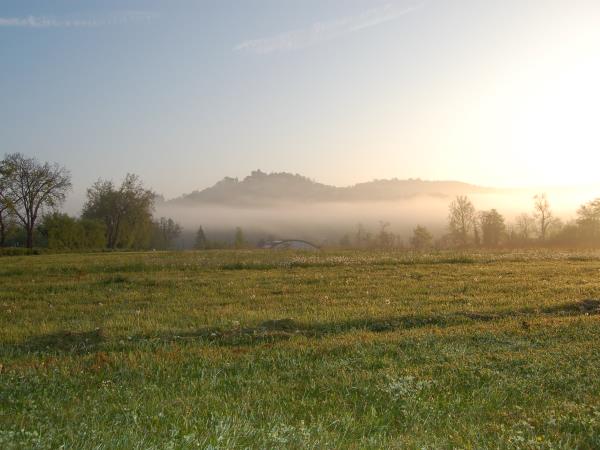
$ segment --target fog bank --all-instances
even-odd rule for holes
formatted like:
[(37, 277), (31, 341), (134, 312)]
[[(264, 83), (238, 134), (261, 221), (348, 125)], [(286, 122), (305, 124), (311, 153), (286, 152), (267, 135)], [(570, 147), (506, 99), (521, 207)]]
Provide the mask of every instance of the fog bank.
[[(447, 196), (422, 196), (394, 201), (358, 202), (279, 203), (275, 205), (255, 207), (233, 207), (206, 203), (190, 206), (178, 206), (168, 203), (157, 205), (156, 215), (172, 217), (181, 224), (188, 235), (196, 231), (200, 225), (211, 238), (229, 240), (232, 230), (239, 226), (243, 229), (249, 239), (258, 239), (267, 237), (308, 239), (318, 243), (335, 242), (344, 234), (354, 234), (359, 223), (375, 233), (383, 222), (391, 223), (388, 230), (407, 238), (417, 224), (427, 226), (436, 236), (445, 232), (448, 208), (454, 198)], [(468, 196), (478, 210), (496, 209), (505, 216), (508, 225), (520, 214), (532, 212), (533, 196), (540, 191), (522, 189), (496, 193), (476, 194)], [(575, 218), (580, 205), (598, 196), (600, 192), (589, 189), (554, 189), (545, 190), (556, 215), (565, 221)]]

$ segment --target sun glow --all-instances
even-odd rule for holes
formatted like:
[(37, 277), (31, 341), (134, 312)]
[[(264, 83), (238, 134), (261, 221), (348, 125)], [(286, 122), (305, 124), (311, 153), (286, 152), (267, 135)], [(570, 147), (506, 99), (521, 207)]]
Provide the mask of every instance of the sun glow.
[(480, 167), (468, 167), (472, 171), (479, 170), (491, 183), (511, 185), (575, 185), (600, 184), (598, 169), (600, 162), (600, 81), (600, 31), (595, 29), (564, 41), (559, 45), (547, 43), (545, 52), (536, 49), (534, 58), (529, 53), (513, 58), (506, 67), (498, 68), (495, 79), (480, 89), (474, 87), (469, 95), (473, 106), (463, 115), (459, 124), (441, 138), (451, 143), (453, 148), (465, 153), (473, 160), (479, 160)]
[(523, 92), (519, 109), (515, 110), (511, 137), (514, 147), (519, 150), (528, 168), (532, 170), (543, 170), (553, 178), (558, 177), (568, 183), (594, 179), (597, 175), (597, 168), (600, 162), (600, 130), (598, 124), (600, 109), (600, 88), (598, 82), (600, 78), (600, 61), (595, 56), (570, 66), (556, 68), (562, 71), (546, 78), (539, 77), (537, 82), (529, 84), (528, 92)]

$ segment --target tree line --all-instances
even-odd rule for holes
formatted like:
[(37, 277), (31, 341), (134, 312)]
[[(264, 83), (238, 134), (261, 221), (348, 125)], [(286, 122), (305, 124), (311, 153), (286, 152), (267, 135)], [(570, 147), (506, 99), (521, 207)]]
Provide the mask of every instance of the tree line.
[(478, 211), (468, 196), (458, 196), (449, 204), (446, 232), (437, 238), (422, 224), (414, 228), (407, 246), (400, 237), (387, 231), (390, 223), (380, 222), (379, 233), (372, 234), (363, 225), (359, 224), (353, 239), (347, 233), (340, 241), (339, 246), (345, 248), (408, 248), (418, 250), (464, 248), (516, 248), (542, 246), (553, 247), (600, 247), (600, 197), (581, 206), (577, 211), (577, 219), (565, 223), (554, 214), (546, 194), (534, 195), (531, 213), (520, 214), (512, 224), (508, 224), (504, 216), (495, 209)]
[(87, 198), (80, 217), (72, 217), (59, 211), (68, 193), (72, 189), (71, 174), (67, 169), (57, 164), (41, 163), (34, 158), (29, 158), (19, 153), (6, 155), (0, 163), (0, 246), (24, 246), (30, 249), (35, 245), (58, 249), (139, 249), (152, 248), (163, 249), (170, 248), (183, 229), (173, 219), (161, 217), (157, 219), (153, 217), (155, 194), (144, 186), (137, 175), (128, 174), (119, 186), (110, 181), (99, 180), (87, 190)]
[[(171, 249), (182, 232), (182, 227), (170, 217), (154, 218), (154, 206), (157, 196), (152, 190), (146, 188), (138, 176), (128, 173), (120, 184), (100, 179), (87, 189), (85, 203), (80, 217), (72, 217), (59, 211), (72, 187), (70, 172), (64, 167), (14, 153), (7, 155), (0, 162), (0, 246), (41, 246), (56, 249), (82, 250), (87, 249)], [(389, 222), (380, 222), (378, 231), (373, 233), (360, 224), (354, 235), (346, 234), (340, 241), (338, 247), (349, 248), (411, 248), (416, 250), (483, 247), (487, 248), (539, 246), (600, 246), (600, 198), (588, 202), (577, 209), (577, 219), (565, 224), (556, 217), (545, 193), (534, 196), (531, 213), (520, 214), (512, 224), (508, 224), (502, 214), (495, 209), (478, 211), (467, 196), (457, 196), (449, 206), (446, 232), (436, 238), (423, 224), (415, 227), (407, 244), (397, 235), (391, 232)], [(209, 241), (201, 226), (196, 233), (193, 249), (251, 248), (241, 228), (236, 228), (230, 242)]]

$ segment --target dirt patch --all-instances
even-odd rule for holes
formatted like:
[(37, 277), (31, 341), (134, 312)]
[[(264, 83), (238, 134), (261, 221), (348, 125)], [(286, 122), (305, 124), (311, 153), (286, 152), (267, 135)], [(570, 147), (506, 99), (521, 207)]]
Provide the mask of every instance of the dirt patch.
[(27, 340), (24, 345), (27, 350), (31, 352), (53, 351), (62, 352), (68, 352), (80, 354), (92, 352), (103, 342), (104, 337), (101, 329), (95, 329), (95, 330), (80, 332), (66, 331), (62, 331), (54, 333), (32, 337)]
[(581, 312), (588, 313), (592, 313), (599, 314), (600, 312), (600, 300), (596, 299), (587, 299), (580, 302), (579, 301), (578, 307)]
[(497, 314), (488, 314), (473, 312), (468, 312), (463, 314), (463, 316), (476, 321), (482, 321), (486, 322), (488, 321), (497, 320), (501, 318), (501, 316)]
[(577, 301), (559, 305), (553, 307), (547, 308), (543, 311), (546, 313), (554, 313), (577, 314), (600, 314), (600, 299), (585, 299), (583, 300)]
[(288, 331), (295, 330), (299, 328), (298, 324), (292, 319), (286, 318), (287, 319), (269, 320), (261, 323), (260, 328), (263, 328), (267, 330)]

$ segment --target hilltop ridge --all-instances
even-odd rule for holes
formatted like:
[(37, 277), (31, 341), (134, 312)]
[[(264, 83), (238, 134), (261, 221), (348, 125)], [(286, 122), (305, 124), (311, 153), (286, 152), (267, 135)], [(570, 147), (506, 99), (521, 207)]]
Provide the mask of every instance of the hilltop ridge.
[(306, 203), (372, 201), (386, 201), (404, 199), (422, 195), (440, 197), (446, 197), (479, 193), (492, 193), (494, 189), (474, 185), (457, 181), (430, 181), (418, 179), (391, 179), (375, 180), (344, 187), (322, 184), (302, 175), (283, 172), (269, 174), (257, 169), (241, 180), (236, 178), (226, 177), (212, 186), (201, 190), (197, 190), (168, 201), (166, 203), (190, 206), (207, 203), (241, 206), (266, 205), (289, 202)]

